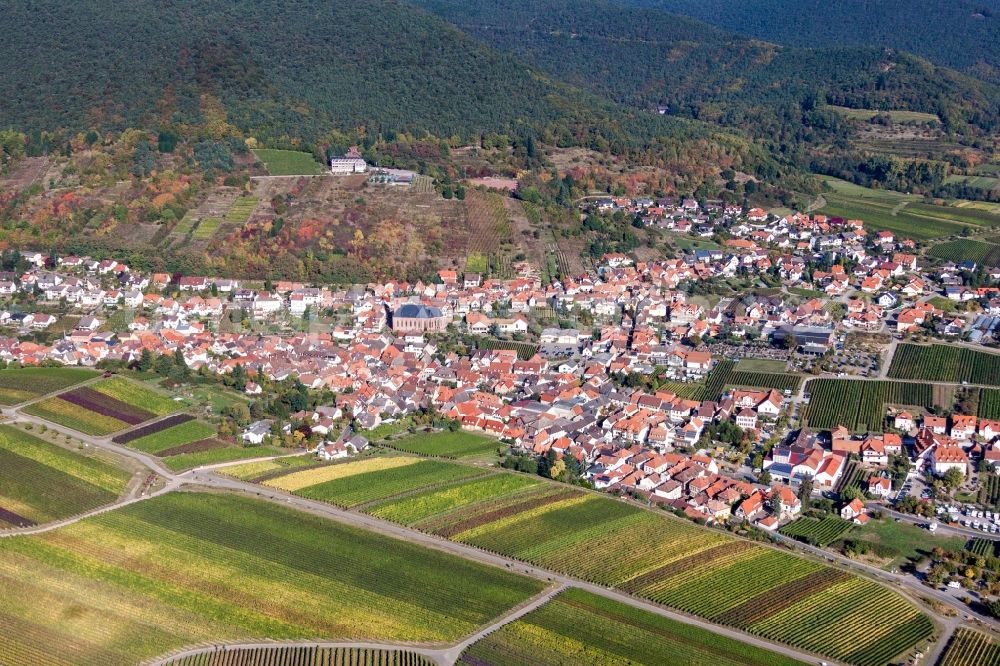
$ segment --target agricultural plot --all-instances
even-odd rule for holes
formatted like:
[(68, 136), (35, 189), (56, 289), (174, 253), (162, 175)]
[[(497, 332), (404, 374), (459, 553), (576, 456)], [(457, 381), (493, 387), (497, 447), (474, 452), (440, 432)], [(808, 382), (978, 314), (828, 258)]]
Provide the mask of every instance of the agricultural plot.
[(994, 354), (978, 351), (964, 347), (943, 345), (932, 345), (926, 346), (906, 343), (898, 346), (889, 369), (889, 378), (957, 383), (966, 382), (991, 386), (1000, 386), (1000, 354)]
[(995, 509), (1000, 508), (1000, 479), (995, 475), (991, 474), (982, 476), (977, 496), (977, 502), (981, 505)]
[(1000, 263), (1000, 245), (967, 239), (960, 239), (939, 244), (934, 246), (927, 252), (929, 256), (957, 263), (963, 261), (970, 260), (982, 265), (992, 266)]
[(269, 503), (231, 494), (171, 493), (86, 520), (42, 536), (0, 540), (0, 581), (5, 601), (0, 632), (0, 661), (6, 666), (33, 666), (41, 663), (92, 666), (123, 666), (143, 662), (185, 646), (220, 641), (317, 638), (382, 640), (396, 642), (454, 642), (541, 591), (542, 583), (435, 550), (424, 548)]
[(805, 413), (809, 426), (818, 429), (829, 429), (842, 425), (855, 432), (879, 432), (883, 430), (887, 404), (904, 405), (926, 408), (934, 405), (934, 393), (932, 385), (916, 383), (820, 378), (811, 380), (808, 386), (811, 393), (810, 401)]
[(955, 631), (939, 661), (937, 666), (1000, 666), (1000, 644), (984, 633), (960, 627)]
[(175, 226), (172, 231), (174, 234), (185, 235), (192, 233), (199, 219), (195, 214), (193, 209), (189, 209)]
[(304, 455), (297, 455), (263, 461), (252, 462), (230, 466), (221, 469), (219, 473), (241, 480), (257, 483), (276, 477), (298, 468), (313, 466), (320, 464), (312, 456)]
[(1000, 542), (989, 539), (981, 538), (972, 538), (966, 547), (968, 551), (975, 555), (987, 557), (997, 557), (998, 545)]
[[(640, 597), (836, 659), (866, 666), (884, 663), (931, 634), (931, 621), (903, 598), (884, 587), (788, 554), (701, 528), (621, 501), (528, 477), (530, 484), (505, 487), (508, 479), (495, 480), (495, 474), (365, 505), (365, 512), (424, 531), (603, 585), (617, 588)], [(888, 625), (873, 633), (866, 618), (872, 602), (893, 608)], [(845, 590), (845, 597), (827, 592), (837, 586)], [(835, 640), (829, 639), (833, 627), (838, 627)]]
[(435, 666), (435, 662), (419, 654), (402, 650), (386, 650), (359, 648), (320, 648), (313, 646), (277, 646), (266, 648), (231, 648), (223, 652), (208, 652), (168, 662), (167, 666)]
[(212, 237), (222, 224), (223, 220), (221, 218), (210, 217), (201, 220), (192, 233), (193, 240), (207, 240)]
[(253, 150), (254, 155), (262, 162), (270, 175), (275, 176), (304, 175), (317, 175), (324, 172), (323, 167), (315, 159), (311, 153), (297, 151), (266, 149)]
[(535, 666), (557, 666), (568, 664), (603, 666), (610, 664), (686, 664), (698, 666), (788, 666), (801, 663), (787, 657), (617, 602), (579, 589), (571, 588), (561, 593), (542, 607), (488, 635), (468, 648), (457, 663), (471, 666), (518, 666), (531, 663)]
[(495, 452), (500, 445), (498, 441), (492, 438), (461, 431), (446, 431), (442, 432), (415, 434), (401, 439), (389, 441), (386, 445), (391, 448), (408, 453), (448, 458), (460, 458), (470, 456), (489, 454)]
[(137, 450), (163, 458), (227, 447), (226, 443), (214, 438), (216, 431), (214, 427), (185, 414), (178, 414), (117, 436), (112, 440), (117, 443), (126, 445)]
[[(708, 375), (703, 383), (694, 383), (690, 384), (678, 383), (671, 384), (669, 388), (664, 386), (660, 389), (673, 391), (682, 397), (700, 400), (718, 400), (727, 388), (733, 387), (759, 389), (775, 389), (781, 391), (797, 391), (802, 379), (800, 375), (784, 373), (740, 370), (737, 363), (727, 358), (717, 362), (716, 366)], [(701, 387), (700, 391), (692, 387)], [(675, 391), (674, 386), (680, 389)]]
[(772, 359), (742, 358), (737, 363), (736, 370), (740, 372), (758, 372), (774, 374), (782, 374), (786, 371), (787, 365), (787, 361)]
[(23, 527), (65, 518), (114, 502), (123, 491), (130, 477), (129, 473), (111, 464), (75, 453), (40, 439), (11, 426), (0, 426), (0, 528)]
[(517, 352), (518, 356), (521, 360), (527, 360), (532, 358), (538, 351), (538, 345), (526, 342), (507, 341), (490, 338), (481, 338), (476, 341), (477, 349), (494, 350), (512, 350)]
[(481, 263), (485, 258), (485, 266), (481, 266), (483, 270), (475, 272), (485, 272), (492, 267), (500, 269), (496, 277), (502, 278), (513, 277), (510, 273), (509, 244), (511, 240), (513, 228), (502, 197), (495, 193), (485, 193), (473, 190), (468, 192), (465, 201), (466, 214), (470, 233), (466, 253), (468, 259), (477, 258)]
[(887, 115), (895, 122), (939, 123), (940, 121), (937, 115), (927, 113), (904, 110), (886, 110), (860, 109), (831, 105), (824, 107), (850, 119), (866, 121), (878, 115)]
[(919, 241), (955, 235), (961, 232), (963, 225), (933, 217), (925, 217), (913, 214), (909, 211), (910, 203), (897, 211), (895, 203), (884, 203), (864, 198), (856, 198), (830, 194), (825, 196), (828, 204), (817, 211), (829, 216), (847, 219), (862, 219), (869, 231), (887, 230), (906, 238)]
[(51, 393), (63, 390), (97, 376), (96, 372), (87, 368), (65, 367), (26, 367), (22, 368), (8, 368), (0, 371), (0, 405), (13, 405)]
[(978, 413), (978, 417), (993, 420), (1000, 419), (1000, 389), (981, 389), (980, 394)]
[(119, 377), (114, 377), (89, 386), (78, 388), (30, 405), (23, 410), (27, 413), (90, 435), (103, 436), (169, 413), (176, 410), (176, 403), (149, 388)]
[(802, 517), (780, 529), (780, 533), (806, 543), (817, 546), (824, 547), (837, 540), (852, 528), (852, 523), (832, 515), (819, 519), (808, 517)]
[(252, 196), (240, 196), (232, 205), (226, 214), (225, 221), (228, 223), (241, 225), (247, 222), (259, 203), (259, 198)]

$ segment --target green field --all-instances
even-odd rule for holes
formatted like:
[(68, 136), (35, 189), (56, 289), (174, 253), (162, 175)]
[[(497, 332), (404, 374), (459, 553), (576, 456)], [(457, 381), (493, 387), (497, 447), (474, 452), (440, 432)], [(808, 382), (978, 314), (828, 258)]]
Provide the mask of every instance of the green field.
[(222, 468), (219, 473), (241, 480), (255, 482), (290, 471), (294, 468), (307, 467), (319, 464), (312, 455), (297, 455), (262, 461), (251, 462)]
[(826, 516), (821, 519), (809, 517), (802, 517), (781, 528), (780, 533), (794, 538), (809, 544), (825, 547), (842, 536), (852, 528), (852, 523), (835, 516)]
[(0, 370), (0, 405), (14, 405), (50, 393), (63, 390), (97, 376), (97, 372), (90, 369), (74, 367), (25, 367), (21, 368), (9, 368)]
[(988, 266), (1000, 265), (1000, 245), (967, 239), (962, 239), (938, 244), (929, 249), (927, 254), (933, 257), (958, 263), (967, 260), (974, 261), (978, 264)]
[(170, 661), (167, 666), (435, 666), (436, 662), (419, 654), (402, 650), (384, 650), (369, 648), (323, 648), (312, 646), (274, 646), (266, 648), (230, 648), (223, 652), (213, 650), (184, 658)]
[(286, 150), (264, 149), (257, 149), (252, 152), (265, 166), (269, 174), (273, 176), (302, 175), (317, 175), (325, 171), (310, 153)]
[(162, 459), (163, 464), (172, 471), (178, 472), (207, 465), (235, 462), (250, 459), (288, 454), (289, 450), (266, 446), (246, 447), (238, 445), (227, 445), (220, 441), (220, 445), (207, 450), (175, 454)]
[(683, 664), (693, 666), (789, 666), (802, 663), (779, 654), (715, 634), (705, 629), (682, 623), (571, 587), (540, 608), (490, 634), (468, 648), (458, 663), (479, 666), (561, 666), (571, 664), (585, 666), (607, 666), (613, 664)]
[(904, 110), (888, 110), (858, 109), (833, 105), (829, 105), (824, 108), (834, 111), (850, 119), (866, 121), (878, 115), (883, 115), (888, 116), (895, 122), (899, 123), (910, 122), (925, 123), (929, 122), (936, 123), (940, 123), (938, 116), (934, 114)]
[(69, 517), (114, 502), (123, 491), (131, 475), (126, 471), (108, 463), (67, 450), (10, 426), (0, 426), (0, 528), (26, 526), (30, 523), (42, 523)]
[(498, 569), (269, 503), (234, 495), (181, 492), (146, 500), (40, 536), (0, 540), (0, 587), (5, 591), (0, 628), (0, 662), (7, 666), (63, 665), (122, 666), (143, 662), (185, 646), (222, 641), (274, 639), (366, 639), (395, 642), (455, 642), (542, 590), (542, 583)]
[(927, 530), (905, 522), (896, 522), (890, 519), (870, 520), (865, 526), (855, 526), (850, 535), (851, 540), (864, 541), (886, 547), (898, 554), (886, 566), (898, 565), (904, 560), (916, 561), (927, 554), (936, 546), (952, 551), (961, 551), (967, 541), (961, 537), (945, 537), (940, 534), (931, 534)]
[(937, 666), (1000, 666), (1000, 643), (987, 634), (962, 627), (955, 631), (939, 661)]
[(806, 388), (812, 393), (804, 413), (810, 427), (818, 429), (830, 429), (842, 425), (855, 432), (882, 432), (886, 414), (886, 405), (904, 405), (925, 408), (935, 405), (933, 386), (923, 383), (821, 378), (811, 380)]
[(441, 432), (415, 434), (399, 439), (389, 441), (386, 446), (408, 453), (448, 458), (459, 458), (494, 453), (501, 445), (496, 439), (461, 431), (445, 431)]
[(199, 420), (190, 420), (142, 437), (123, 442), (130, 447), (143, 452), (158, 455), (165, 451), (197, 441), (212, 438), (216, 433), (216, 429), (212, 426)]
[(787, 364), (784, 360), (764, 359), (742, 358), (737, 363), (736, 370), (740, 372), (780, 373), (785, 373), (787, 368)]
[(232, 204), (226, 215), (225, 221), (227, 222), (241, 225), (247, 222), (255, 209), (259, 201), (258, 197), (250, 196), (241, 196)]
[(1000, 386), (1000, 355), (963, 347), (936, 344), (928, 346), (904, 343), (898, 346), (889, 369), (888, 376), (896, 379), (919, 380), (956, 383), (966, 382), (991, 386)]
[(204, 218), (194, 230), (191, 237), (196, 240), (207, 240), (211, 238), (222, 224), (223, 220), (219, 218)]
[[(427, 490), (412, 489), (365, 505), (360, 509), (372, 515), (622, 591), (723, 624), (844, 661), (866, 666), (884, 663), (932, 633), (930, 620), (902, 597), (880, 585), (771, 548), (761, 546), (599, 494), (589, 493), (529, 476), (495, 473), (457, 483), (439, 484), (435, 479)], [(313, 485), (326, 475), (350, 475), (350, 467), (338, 465), (325, 469), (311, 469), (265, 482), (295, 492), (304, 482)], [(891, 608), (883, 615), (893, 623), (876, 636), (867, 631), (867, 614), (873, 603)], [(392, 471), (403, 473), (411, 463), (385, 458), (366, 462), (370, 465), (395, 465)]]
[(519, 358), (523, 360), (527, 360), (532, 358), (537, 353), (538, 345), (526, 342), (521, 342), (502, 340), (490, 338), (477, 338), (476, 344), (478, 349), (491, 350), (511, 350), (516, 351)]

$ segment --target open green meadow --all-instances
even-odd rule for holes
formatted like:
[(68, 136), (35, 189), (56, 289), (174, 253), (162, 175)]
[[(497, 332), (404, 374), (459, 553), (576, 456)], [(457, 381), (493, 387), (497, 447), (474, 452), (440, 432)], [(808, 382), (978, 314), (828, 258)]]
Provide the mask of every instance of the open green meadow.
[(742, 358), (737, 363), (736, 370), (740, 372), (784, 373), (787, 368), (787, 362), (782, 360), (768, 359)]
[(928, 113), (904, 110), (889, 110), (859, 109), (833, 105), (829, 105), (824, 108), (834, 111), (850, 119), (866, 121), (876, 116), (881, 115), (887, 116), (891, 118), (893, 122), (901, 123), (906, 122), (929, 123), (941, 123), (937, 115)]
[[(930, 635), (933, 627), (929, 619), (902, 597), (883, 586), (765, 546), (741, 540), (619, 500), (530, 476), (471, 468), (465, 476), (453, 469), (464, 465), (398, 456), (368, 458), (347, 463), (307, 468), (266, 478), (264, 485), (360, 509), (373, 516), (610, 587), (723, 624), (839, 660), (869, 666), (884, 663)], [(887, 608), (887, 623), (874, 633), (865, 619), (873, 604)]]
[(27, 401), (49, 393), (60, 391), (97, 376), (97, 372), (91, 369), (74, 367), (25, 367), (21, 368), (9, 368), (0, 370), (0, 405), (12, 405)]
[(474, 666), (518, 666), (531, 663), (535, 666), (559, 666), (567, 664), (586, 666), (605, 666), (611, 664), (685, 664), (691, 666), (789, 666), (802, 663), (785, 656), (718, 635), (704, 629), (679, 622), (578, 589), (572, 588), (561, 593), (542, 607), (503, 627), (470, 646), (458, 662)]
[(0, 580), (5, 602), (0, 612), (0, 662), (7, 666), (61, 665), (122, 666), (143, 662), (189, 645), (219, 641), (316, 638), (367, 639), (395, 642), (455, 642), (541, 591), (542, 583), (434, 550), (393, 539), (269, 503), (229, 494), (169, 493), (41, 535), (0, 541)]
[(493, 453), (502, 445), (495, 439), (458, 430), (428, 433), (420, 433), (387, 442), (386, 446), (408, 453), (447, 458), (459, 458)]
[(269, 174), (273, 176), (302, 175), (317, 175), (323, 173), (323, 168), (310, 153), (296, 151), (269, 149), (257, 149), (252, 152), (265, 166)]
[(126, 471), (101, 460), (75, 453), (10, 426), (0, 426), (0, 528), (27, 526), (66, 518), (114, 502), (122, 493), (131, 475)]

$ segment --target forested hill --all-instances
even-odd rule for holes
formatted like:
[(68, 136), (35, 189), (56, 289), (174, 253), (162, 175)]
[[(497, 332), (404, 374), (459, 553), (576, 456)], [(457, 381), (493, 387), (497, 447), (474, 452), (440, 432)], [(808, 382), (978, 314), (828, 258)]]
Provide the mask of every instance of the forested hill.
[(837, 46), (870, 45), (903, 49), (923, 56), (938, 64), (953, 67), (995, 82), (1000, 81), (1000, 0), (615, 0), (623, 4), (657, 8), (697, 18), (727, 30), (785, 44), (800, 46)]
[(492, 131), (516, 133), (544, 129), (552, 136), (583, 142), (665, 134), (699, 133), (699, 129), (617, 106), (544, 77), (509, 56), (483, 45), (426, 11), (394, 1), (332, 2), (325, 0), (90, 0), (18, 0), (6, 3), (0, 15), (0, 60), (8, 65), (0, 69), (0, 123), (24, 131), (113, 127), (173, 128), (221, 135), (235, 130), (266, 142), (311, 141), (331, 129), (429, 132), (442, 137), (470, 137)]
[(519, 56), (561, 80), (589, 88), (624, 103), (640, 106), (668, 105), (671, 113), (749, 129), (756, 135), (794, 143), (804, 134), (822, 133), (824, 125), (836, 120), (816, 113), (826, 103), (860, 108), (899, 109), (936, 113), (950, 129), (971, 123), (988, 132), (1000, 126), (1000, 89), (912, 55), (878, 48), (856, 47), (817, 49), (791, 48), (729, 34), (697, 21), (658, 10), (616, 5), (596, 0), (415, 0), (472, 35)]

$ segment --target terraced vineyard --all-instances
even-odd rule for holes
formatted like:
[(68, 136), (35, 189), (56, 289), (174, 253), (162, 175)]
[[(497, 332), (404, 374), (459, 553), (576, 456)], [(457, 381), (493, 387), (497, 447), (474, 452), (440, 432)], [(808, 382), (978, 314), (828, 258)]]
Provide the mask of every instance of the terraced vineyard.
[(322, 637), (341, 640), (368, 639), (398, 642), (455, 642), (541, 591), (542, 583), (494, 568), (269, 503), (234, 495), (176, 492), (131, 505), (40, 536), (0, 540), (0, 586), (4, 591), (3, 621), (0, 625), (0, 662), (7, 666), (50, 664), (89, 666), (130, 666), (190, 645), (265, 638), (280, 640)]
[(960, 628), (955, 631), (937, 666), (1000, 666), (1000, 644), (984, 633), (964, 628)]
[(725, 666), (789, 666), (802, 663), (779, 654), (758, 648), (578, 589), (572, 588), (561, 593), (542, 607), (488, 635), (468, 648), (457, 663), (472, 666), (561, 666), (566, 664), (600, 666), (612, 664), (687, 664)]
[(166, 666), (434, 666), (436, 662), (419, 654), (402, 650), (385, 650), (358, 648), (318, 648), (314, 646), (298, 646), (294, 647), (276, 647), (260, 649), (250, 649), (232, 648), (222, 652), (201, 653), (197, 655), (171, 661)]
[(26, 367), (22, 368), (9, 368), (0, 370), (0, 405), (13, 405), (64, 389), (97, 376), (96, 372), (87, 368), (65, 367)]
[(114, 502), (122, 493), (130, 477), (129, 473), (111, 464), (78, 454), (45, 441), (14, 427), (0, 425), (0, 529), (24, 527), (65, 518)]
[[(416, 463), (398, 458), (382, 458), (283, 475), (264, 483), (296, 492), (307, 486), (319, 487), (331, 475), (359, 479), (367, 476), (371, 485), (378, 485), (377, 475), (352, 470), (352, 465), (393, 466), (389, 485), (381, 492), (367, 490), (362, 498), (345, 492), (352, 502), (368, 501), (361, 509), (374, 516), (623, 591), (724, 624), (837, 659), (867, 666), (883, 663), (930, 635), (931, 621), (900, 596), (886, 588), (778, 550), (743, 541), (604, 496), (518, 474), (493, 473), (461, 480), (430, 475), (429, 486), (396, 485)], [(889, 607), (887, 624), (873, 633), (867, 615), (870, 607)]]
[(232, 224), (239, 225), (245, 224), (256, 208), (260, 200), (254, 196), (240, 196), (232, 205), (226, 214), (225, 221)]
[(809, 426), (818, 429), (829, 429), (842, 425), (856, 432), (883, 432), (887, 404), (929, 407), (934, 404), (934, 389), (930, 384), (898, 382), (820, 378), (809, 381), (808, 388), (811, 393), (810, 401), (805, 411)]
[(994, 354), (978, 351), (961, 346), (900, 344), (896, 351), (889, 369), (889, 377), (901, 379), (959, 383), (966, 382), (991, 386), (1000, 386), (1000, 354)]
[(853, 524), (833, 515), (818, 519), (809, 516), (800, 518), (780, 529), (780, 533), (812, 545), (824, 547), (840, 538), (851, 529)]

